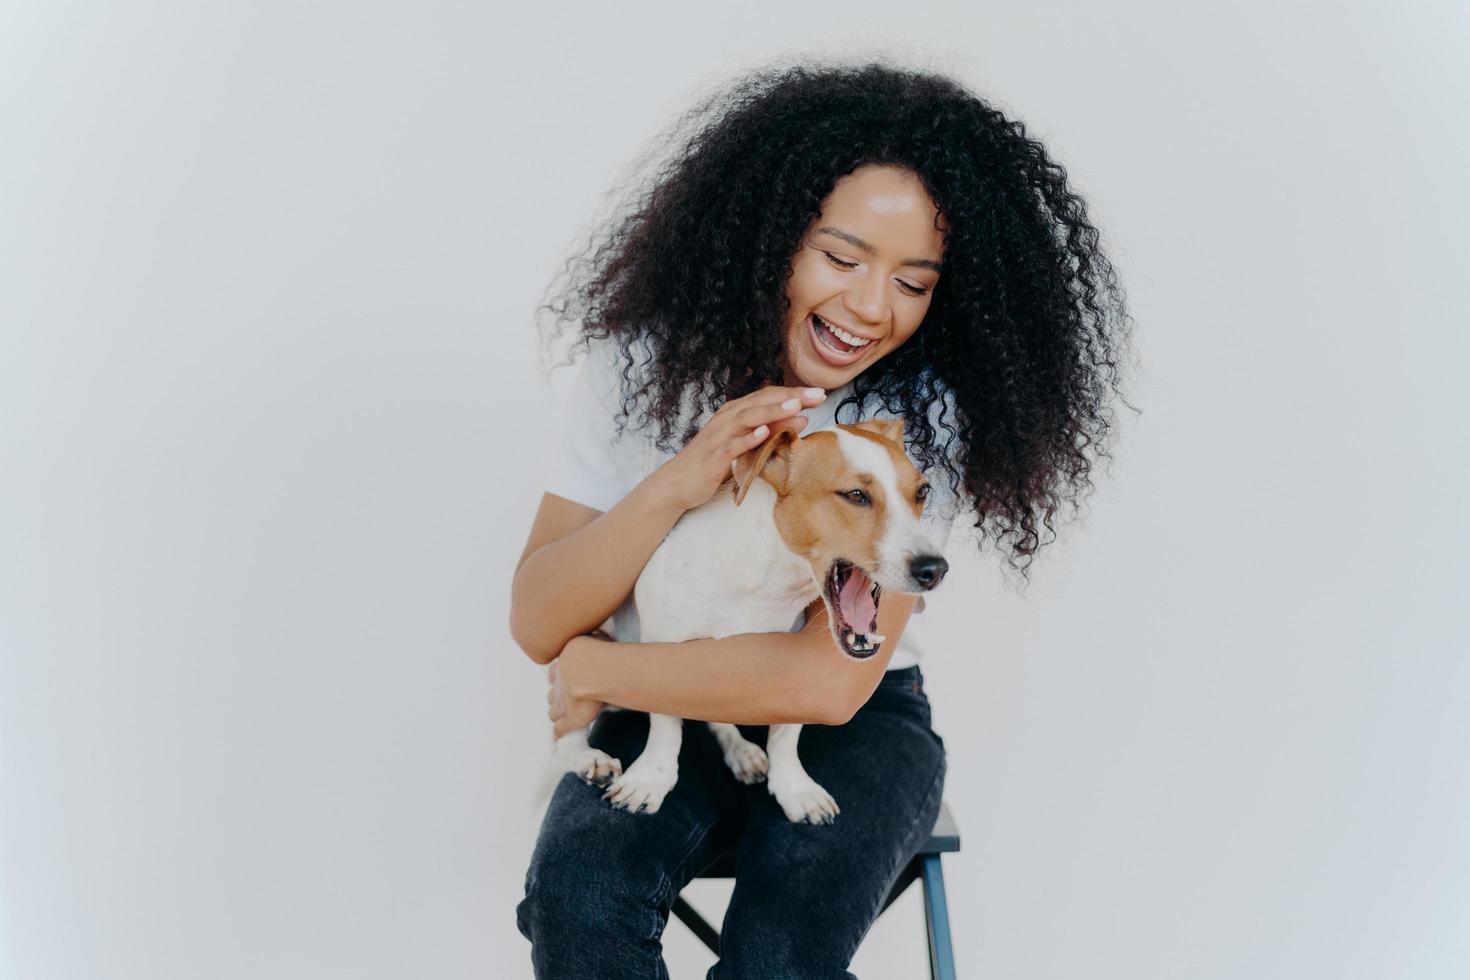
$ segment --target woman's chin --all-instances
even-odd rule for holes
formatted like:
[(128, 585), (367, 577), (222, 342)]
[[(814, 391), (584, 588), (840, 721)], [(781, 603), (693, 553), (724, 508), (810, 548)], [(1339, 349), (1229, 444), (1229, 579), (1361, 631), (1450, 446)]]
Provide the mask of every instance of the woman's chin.
[(797, 355), (794, 359), (794, 371), (790, 366), (793, 359), (788, 357), (787, 376), (791, 385), (819, 387), (829, 391), (841, 387), (846, 384), (862, 370), (863, 362), (842, 366), (834, 365), (824, 360), (813, 351), (807, 349), (799, 342)]
[(788, 368), (786, 374), (787, 379), (786, 384), (793, 387), (819, 387), (826, 391), (830, 391), (845, 384), (848, 379), (840, 372), (825, 364), (813, 364), (803, 360), (799, 360), (794, 371)]

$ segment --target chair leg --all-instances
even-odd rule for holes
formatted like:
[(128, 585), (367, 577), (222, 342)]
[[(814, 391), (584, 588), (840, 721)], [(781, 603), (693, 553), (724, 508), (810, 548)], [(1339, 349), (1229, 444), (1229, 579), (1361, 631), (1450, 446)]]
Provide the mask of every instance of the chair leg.
[(923, 855), (921, 871), (925, 901), (924, 905), (929, 944), (932, 980), (952, 980), (956, 978), (946, 898), (939, 854)]
[(717, 957), (720, 953), (720, 934), (695, 910), (680, 896), (675, 898), (671, 910)]

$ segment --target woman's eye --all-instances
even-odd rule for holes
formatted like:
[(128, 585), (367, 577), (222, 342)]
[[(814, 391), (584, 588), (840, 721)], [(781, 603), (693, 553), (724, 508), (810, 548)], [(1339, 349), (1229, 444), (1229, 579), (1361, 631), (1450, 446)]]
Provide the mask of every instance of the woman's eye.
[[(929, 290), (923, 287), (918, 287), (902, 280), (896, 280), (901, 288), (910, 296), (921, 296), (926, 294)], [(822, 252), (833, 264), (842, 269), (849, 270), (857, 267), (858, 263), (841, 260), (831, 253)]]

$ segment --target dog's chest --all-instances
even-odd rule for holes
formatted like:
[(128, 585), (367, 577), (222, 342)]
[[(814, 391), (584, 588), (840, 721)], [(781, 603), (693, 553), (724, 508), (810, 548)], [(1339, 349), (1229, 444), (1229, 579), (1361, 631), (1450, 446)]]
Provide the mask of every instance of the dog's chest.
[(643, 642), (672, 642), (695, 638), (728, 636), (740, 633), (792, 630), (802, 609), (820, 594), (808, 563), (787, 549), (775, 527), (772, 513), (776, 492), (759, 479), (738, 508), (725, 487), (710, 501), (684, 515), (650, 558), (637, 583), (634, 594)]

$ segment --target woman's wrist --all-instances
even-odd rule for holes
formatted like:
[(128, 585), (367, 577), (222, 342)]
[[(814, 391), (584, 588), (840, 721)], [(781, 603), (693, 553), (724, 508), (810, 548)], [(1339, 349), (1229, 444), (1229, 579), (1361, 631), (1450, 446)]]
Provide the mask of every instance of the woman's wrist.
[(662, 512), (673, 516), (675, 522), (692, 507), (681, 495), (680, 490), (683, 485), (679, 473), (680, 459), (676, 456), (667, 460), (645, 478), (639, 489), (646, 489), (653, 506)]
[(615, 642), (598, 628), (591, 633), (575, 636), (565, 645), (558, 660), (560, 678), (564, 689), (574, 698), (581, 700), (602, 700), (597, 694), (593, 659), (600, 653), (600, 649)]

